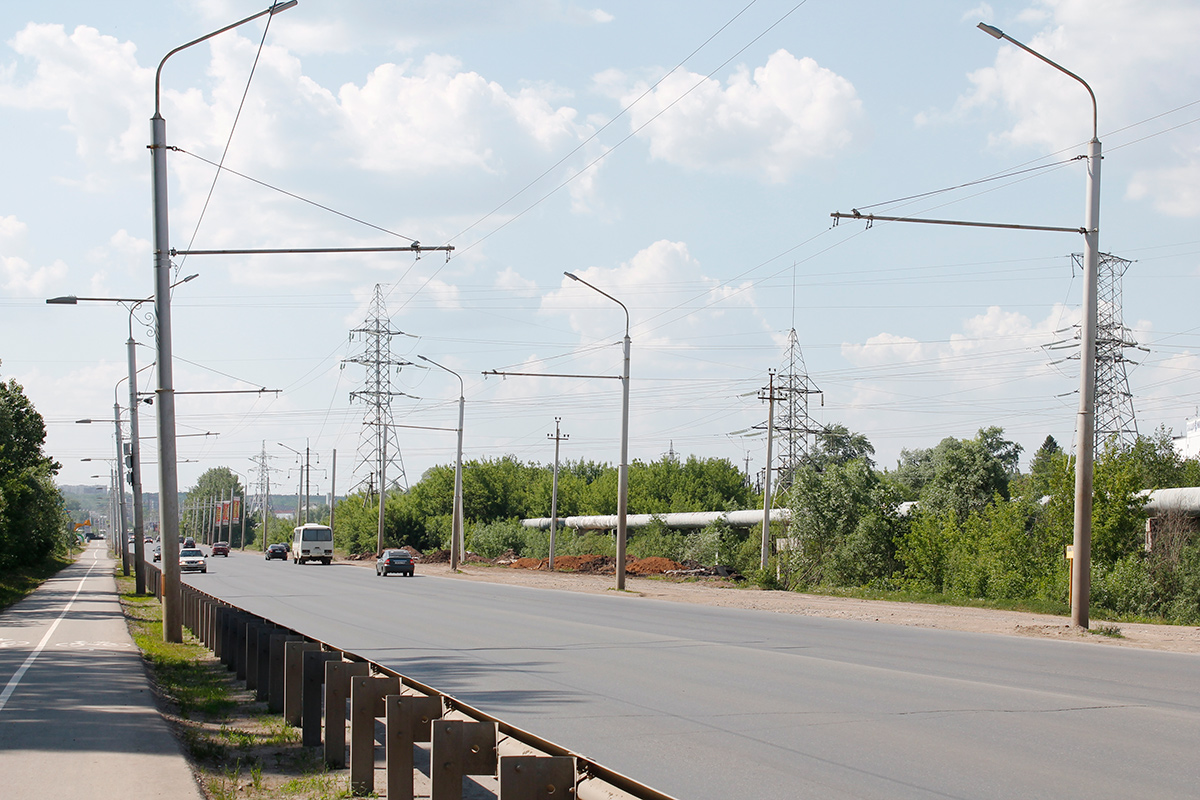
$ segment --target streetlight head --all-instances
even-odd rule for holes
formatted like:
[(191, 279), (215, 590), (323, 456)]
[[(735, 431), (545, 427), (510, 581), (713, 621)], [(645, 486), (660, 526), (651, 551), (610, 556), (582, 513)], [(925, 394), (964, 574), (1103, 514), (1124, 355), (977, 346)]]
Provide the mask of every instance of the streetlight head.
[(568, 272), (562, 273), (567, 277), (575, 281), (580, 281), (581, 279), (572, 273)]
[(76, 424), (90, 424), (95, 420), (89, 419), (79, 419), (81, 420), (76, 420)]
[(199, 277), (199, 273), (194, 273), (184, 278), (180, 283), (185, 283), (189, 282), (198, 277)]
[(278, 2), (273, 5), (270, 10), (271, 15), (274, 15), (283, 11), (290, 9), (298, 4), (298, 0), (288, 0), (285, 2)]
[(980, 22), (977, 27), (989, 35), (997, 39), (1003, 39), (1004, 35), (1002, 31), (995, 27), (982, 22)]
[(69, 304), (73, 305), (78, 303), (78, 297), (73, 295), (69, 295), (67, 296), (62, 296), (48, 299), (44, 302), (48, 304)]

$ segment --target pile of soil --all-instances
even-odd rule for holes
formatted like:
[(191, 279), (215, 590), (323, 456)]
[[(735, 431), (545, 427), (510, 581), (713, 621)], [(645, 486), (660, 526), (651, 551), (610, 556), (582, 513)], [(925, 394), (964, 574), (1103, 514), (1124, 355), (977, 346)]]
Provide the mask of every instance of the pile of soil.
[(448, 563), (450, 560), (450, 551), (447, 549), (433, 550), (421, 556), (421, 561), (425, 563)]
[(679, 563), (669, 559), (661, 557), (651, 557), (630, 562), (627, 568), (627, 572), (637, 575), (663, 574), (669, 570), (679, 570), (682, 568)]
[(555, 567), (557, 571), (598, 574), (612, 574), (615, 570), (615, 558), (604, 556), (591, 555), (573, 556), (555, 556)]

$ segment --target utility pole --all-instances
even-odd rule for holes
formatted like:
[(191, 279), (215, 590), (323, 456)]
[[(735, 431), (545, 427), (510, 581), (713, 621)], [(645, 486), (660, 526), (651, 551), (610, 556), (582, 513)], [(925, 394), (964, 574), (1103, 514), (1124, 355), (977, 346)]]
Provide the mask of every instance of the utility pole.
[(555, 417), (555, 432), (553, 436), (546, 435), (555, 441), (555, 451), (552, 483), (551, 516), (548, 568), (551, 572), (555, 570), (555, 547), (558, 524), (557, 501), (560, 443), (569, 439), (569, 435), (560, 434), (560, 426), (561, 417)]
[(115, 464), (118, 498), (118, 517), (120, 529), (120, 548), (123, 576), (128, 577), (130, 573), (129, 544), (128, 540), (124, 493), (124, 451), (123, 440), (120, 422), (120, 404), (114, 401), (114, 418), (117, 456)]
[(766, 398), (759, 398), (768, 400), (768, 413), (766, 455), (766, 462), (764, 478), (764, 506), (761, 543), (760, 566), (763, 570), (767, 568), (770, 554), (770, 526), (772, 451), (774, 432), (774, 404), (776, 399), (774, 382), (775, 374), (773, 370), (769, 372), (769, 381), (768, 394)]
[(336, 449), (332, 450), (331, 480), (329, 506), (329, 526), (332, 530), (334, 524), (336, 497)]

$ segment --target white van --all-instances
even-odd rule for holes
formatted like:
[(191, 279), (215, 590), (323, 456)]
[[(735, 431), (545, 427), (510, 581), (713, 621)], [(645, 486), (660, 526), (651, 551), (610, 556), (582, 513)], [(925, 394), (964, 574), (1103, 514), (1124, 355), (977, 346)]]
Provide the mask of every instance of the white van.
[(310, 523), (303, 526), (294, 528), (294, 533), (291, 551), (292, 559), (294, 564), (303, 564), (310, 560), (319, 561), (326, 565), (331, 563), (333, 555), (333, 537), (331, 527)]

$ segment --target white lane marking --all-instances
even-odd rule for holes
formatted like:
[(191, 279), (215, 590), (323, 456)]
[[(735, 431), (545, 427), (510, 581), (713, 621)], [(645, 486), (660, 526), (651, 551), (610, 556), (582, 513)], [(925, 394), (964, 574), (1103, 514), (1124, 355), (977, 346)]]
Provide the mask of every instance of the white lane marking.
[(93, 563), (81, 580), (71, 599), (60, 615), (49, 628), (41, 640), (22, 665), (14, 674), (0, 694), (0, 712), (4, 708), (25, 674), (44, 648), (60, 623), (70, 610), (82, 589), (84, 584), (97, 564), (99, 557), (99, 551), (95, 551)]
[(78, 641), (56, 643), (54, 646), (59, 648), (82, 649), (92, 651), (99, 649), (128, 648), (132, 645), (127, 643), (118, 643), (103, 641), (88, 641), (76, 640)]
[(2, 638), (0, 638), (0, 649), (18, 647), (29, 644), (29, 642), (25, 640), (17, 640)]

